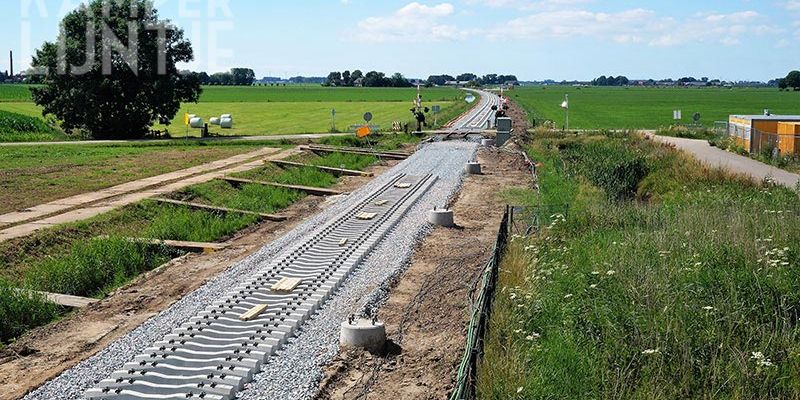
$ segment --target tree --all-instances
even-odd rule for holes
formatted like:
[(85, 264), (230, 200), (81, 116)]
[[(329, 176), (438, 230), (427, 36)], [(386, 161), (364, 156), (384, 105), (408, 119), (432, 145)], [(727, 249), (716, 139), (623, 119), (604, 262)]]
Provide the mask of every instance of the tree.
[(352, 81), (351, 74), (349, 70), (345, 70), (342, 74), (342, 80), (343, 86), (352, 86)]
[(253, 70), (248, 68), (233, 68), (230, 72), (232, 79), (234, 85), (247, 86), (251, 86), (255, 80), (255, 74)]
[(391, 81), (385, 77), (385, 73), (374, 71), (370, 71), (364, 76), (363, 85), (365, 87), (385, 87), (390, 86)]
[(455, 80), (462, 81), (472, 81), (477, 79), (477, 75), (476, 75), (472, 73), (463, 73), (465, 74), (458, 75)]
[(161, 20), (150, 2), (145, 0), (118, 0), (114, 1), (93, 0), (64, 16), (62, 29), (56, 42), (46, 42), (36, 52), (31, 65), (44, 74), (44, 87), (32, 89), (34, 102), (43, 107), (43, 114), (52, 114), (62, 121), (65, 129), (79, 129), (89, 132), (94, 138), (142, 138), (159, 117), (172, 120), (179, 110), (182, 102), (197, 102), (201, 91), (199, 81), (194, 74), (180, 74), (175, 64), (193, 61), (193, 50), (190, 42), (184, 38), (183, 31)]
[(393, 87), (409, 87), (413, 85), (400, 73), (394, 73), (390, 79), (390, 85)]
[(784, 79), (784, 83), (787, 88), (791, 88), (795, 90), (800, 90), (800, 71), (794, 70), (789, 73)]
[(784, 90), (788, 88), (788, 85), (785, 78), (781, 78), (777, 80), (778, 89), (779, 88), (780, 90)]
[(232, 75), (228, 72), (222, 72), (218, 73), (215, 73), (210, 76), (210, 80), (211, 84), (216, 85), (233, 85), (234, 79)]
[(342, 74), (339, 72), (331, 72), (328, 76), (325, 83), (326, 86), (341, 86), (342, 82)]
[(455, 78), (449, 75), (444, 74), (446, 75), (433, 75), (429, 76), (427, 82), (433, 85), (442, 86), (443, 86), (449, 81), (455, 81)]
[(364, 76), (362, 71), (357, 69), (351, 73), (351, 84), (355, 84), (356, 81), (363, 78)]

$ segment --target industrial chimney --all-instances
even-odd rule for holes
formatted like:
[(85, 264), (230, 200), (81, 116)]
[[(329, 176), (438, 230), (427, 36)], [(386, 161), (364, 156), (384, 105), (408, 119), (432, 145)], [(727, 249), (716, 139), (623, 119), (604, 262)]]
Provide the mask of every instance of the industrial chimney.
[(10, 77), (13, 81), (14, 74), (14, 70), (13, 55), (13, 50), (10, 50)]

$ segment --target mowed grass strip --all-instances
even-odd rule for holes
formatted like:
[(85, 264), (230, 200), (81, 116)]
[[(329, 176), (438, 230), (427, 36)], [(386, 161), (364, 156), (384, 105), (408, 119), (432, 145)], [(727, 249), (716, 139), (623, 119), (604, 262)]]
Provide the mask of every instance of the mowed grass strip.
[[(535, 141), (529, 152), (544, 165), (540, 170), (542, 195), (515, 193), (515, 200), (525, 200), (539, 212), (544, 227), (541, 233), (529, 239), (515, 237), (503, 263), (480, 376), (480, 397), (487, 399), (541, 399), (610, 398), (633, 399), (716, 398), (756, 399), (800, 397), (800, 246), (800, 218), (796, 192), (781, 188), (763, 187), (704, 166), (678, 152), (632, 136), (596, 136), (543, 139)], [(563, 212), (552, 211), (560, 204), (569, 205)], [(591, 168), (601, 168), (603, 172), (590, 174)]]
[(537, 86), (533, 87), (516, 88), (508, 93), (511, 98), (521, 104), (539, 124), (546, 119), (554, 121), (559, 129), (565, 125), (565, 111), (559, 107), (568, 93), (570, 101), (570, 129), (656, 129), (674, 124), (673, 110), (682, 110), (684, 124), (691, 124), (693, 113), (700, 112), (702, 125), (713, 127), (715, 121), (726, 121), (731, 114), (762, 114), (764, 109), (770, 109), (773, 114), (797, 114), (800, 109), (800, 92), (781, 92), (774, 88), (755, 89), (743, 88), (728, 89), (716, 88), (627, 88), (599, 87), (577, 88), (569, 86)]
[(163, 143), (159, 145), (100, 145), (60, 146), (22, 146), (0, 147), (0, 213), (15, 211), (54, 200), (113, 186), (118, 184), (171, 172), (253, 151), (272, 143), (243, 143), (226, 145), (222, 143), (210, 145), (200, 144)]

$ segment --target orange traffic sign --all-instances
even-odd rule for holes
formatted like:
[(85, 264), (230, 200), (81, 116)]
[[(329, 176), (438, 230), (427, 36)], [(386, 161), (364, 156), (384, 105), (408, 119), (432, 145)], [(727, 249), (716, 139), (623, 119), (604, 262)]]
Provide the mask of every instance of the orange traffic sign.
[(365, 125), (356, 130), (356, 134), (359, 138), (363, 138), (366, 137), (371, 134), (371, 130), (369, 126)]

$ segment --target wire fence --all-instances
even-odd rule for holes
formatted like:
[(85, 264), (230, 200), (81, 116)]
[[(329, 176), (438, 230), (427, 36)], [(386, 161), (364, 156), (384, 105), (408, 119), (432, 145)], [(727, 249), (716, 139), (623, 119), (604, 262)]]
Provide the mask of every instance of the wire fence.
[(750, 152), (760, 154), (770, 157), (791, 156), (796, 156), (800, 155), (800, 135), (796, 134), (781, 134), (752, 129), (752, 139)]
[(500, 264), (508, 244), (510, 233), (511, 207), (507, 206), (501, 224), (494, 247), (493, 255), (486, 265), (483, 273), (477, 285), (472, 290), (470, 294), (472, 301), (472, 310), (471, 317), (467, 332), (467, 340), (464, 355), (458, 370), (456, 386), (449, 400), (469, 400), (476, 399), (477, 375), (477, 366), (483, 354), (484, 340), (491, 313), (493, 300), (498, 278)]

